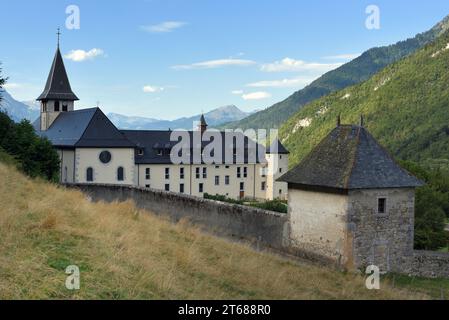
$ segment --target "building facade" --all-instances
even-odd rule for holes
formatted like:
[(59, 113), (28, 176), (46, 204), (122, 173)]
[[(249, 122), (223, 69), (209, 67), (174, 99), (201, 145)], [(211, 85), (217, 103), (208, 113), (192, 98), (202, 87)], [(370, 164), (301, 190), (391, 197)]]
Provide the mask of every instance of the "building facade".
[[(197, 160), (193, 155), (195, 147), (192, 141), (187, 148), (189, 155), (186, 161), (177, 164), (172, 161), (173, 149), (176, 145), (171, 138), (173, 131), (147, 131), (119, 130), (99, 108), (75, 110), (74, 106), (78, 98), (72, 91), (61, 54), (58, 46), (44, 90), (37, 100), (41, 102), (41, 116), (34, 124), (37, 133), (49, 139), (59, 154), (61, 163), (60, 174), (61, 183), (84, 183), (132, 185), (187, 194), (200, 197), (207, 193), (213, 195), (221, 195), (236, 199), (287, 199), (288, 188), (286, 183), (275, 180), (288, 170), (288, 152), (277, 139), (267, 148), (257, 144), (239, 132), (233, 133), (231, 149), (234, 154), (229, 162), (229, 151), (223, 147), (221, 160), (213, 163), (205, 161), (203, 152), (212, 141), (206, 142), (201, 141), (201, 157)], [(197, 131), (186, 131), (193, 142), (195, 136), (208, 134), (206, 119), (202, 115)], [(254, 145), (256, 147), (256, 157), (251, 157)], [(223, 143), (227, 133), (221, 132)], [(243, 155), (240, 159), (237, 155), (238, 151)], [(243, 141), (241, 145), (236, 141)]]

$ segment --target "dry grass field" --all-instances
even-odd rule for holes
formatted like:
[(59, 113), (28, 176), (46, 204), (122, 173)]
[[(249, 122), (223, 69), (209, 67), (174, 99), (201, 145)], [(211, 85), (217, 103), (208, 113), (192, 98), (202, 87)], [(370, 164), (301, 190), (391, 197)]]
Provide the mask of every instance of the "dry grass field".
[[(186, 222), (175, 225), (150, 213), (136, 209), (132, 203), (90, 203), (81, 192), (70, 191), (42, 181), (28, 179), (17, 171), (13, 166), (0, 163), (0, 299), (387, 299), (428, 298), (422, 294), (396, 289), (383, 282), (380, 291), (368, 291), (364, 285), (364, 279), (361, 275), (346, 274), (304, 263), (296, 263), (271, 254), (257, 252), (244, 245), (232, 243), (200, 232)], [(71, 292), (65, 288), (65, 268), (69, 265), (78, 265), (81, 271), (81, 290)]]

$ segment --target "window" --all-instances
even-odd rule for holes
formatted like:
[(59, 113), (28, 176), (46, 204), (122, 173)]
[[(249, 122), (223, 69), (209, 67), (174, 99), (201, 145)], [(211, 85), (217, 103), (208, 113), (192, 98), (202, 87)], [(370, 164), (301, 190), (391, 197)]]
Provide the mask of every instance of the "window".
[(146, 180), (150, 180), (151, 176), (151, 173), (150, 168), (146, 168), (145, 171), (145, 176)]
[(165, 168), (165, 179), (170, 179), (170, 168)]
[(248, 168), (246, 167), (244, 167), (244, 178), (247, 178), (248, 174)]
[(200, 169), (198, 166), (196, 169), (196, 179), (199, 179), (200, 177)]
[(215, 166), (215, 169), (219, 169), (221, 167), (219, 166)]
[(60, 105), (59, 101), (55, 101), (54, 106), (54, 110), (55, 112), (59, 112), (60, 110)]
[(225, 176), (225, 185), (229, 185), (230, 183), (230, 176), (226, 175), (228, 176)]
[(150, 184), (146, 184), (145, 187), (146, 188), (150, 189), (149, 188), (151, 187)]
[(123, 167), (119, 167), (117, 170), (117, 180), (120, 181), (124, 181), (124, 169)]
[(160, 156), (164, 155), (163, 154), (163, 150), (162, 149), (158, 149), (157, 151), (157, 155)]
[(237, 167), (237, 178), (241, 178), (241, 167)]
[(42, 112), (47, 112), (47, 103), (46, 102), (42, 102)]
[(207, 168), (205, 167), (203, 167), (203, 179), (206, 179), (207, 177)]
[(181, 169), (180, 167), (180, 179), (184, 179), (185, 177), (184, 170), (183, 166)]
[(280, 160), (282, 160), (282, 155), (280, 155)]
[(264, 191), (266, 190), (266, 183), (267, 182), (263, 181), (261, 183), (261, 190)]
[(377, 209), (378, 214), (385, 214), (386, 212), (386, 198), (378, 198), (378, 211)]
[(63, 104), (62, 106), (62, 110), (63, 112), (67, 112), (68, 111), (68, 107), (67, 104)]
[(241, 182), (240, 185), (240, 191), (243, 192), (244, 190), (244, 182)]
[(111, 153), (108, 151), (105, 151), (101, 152), (99, 156), (99, 160), (104, 164), (108, 164), (111, 161), (112, 157)]
[(87, 167), (86, 174), (86, 180), (89, 182), (93, 182), (93, 168), (89, 167), (88, 169)]
[(184, 193), (184, 184), (180, 184), (180, 193)]
[(165, 184), (165, 191), (170, 191), (170, 184)]
[(228, 165), (226, 165), (225, 168), (228, 169), (231, 167)]
[(200, 183), (199, 186), (199, 193), (203, 193), (204, 191), (204, 187), (203, 183)]
[(142, 149), (138, 149), (138, 154), (139, 156), (143, 156), (144, 154), (144, 150)]
[(282, 173), (283, 169), (281, 168), (279, 168), (279, 173)]
[(267, 175), (267, 169), (266, 167), (262, 167), (261, 169), (260, 167), (260, 174), (262, 178), (265, 178)]
[(215, 176), (215, 184), (217, 187), (220, 183), (220, 177), (219, 176)]

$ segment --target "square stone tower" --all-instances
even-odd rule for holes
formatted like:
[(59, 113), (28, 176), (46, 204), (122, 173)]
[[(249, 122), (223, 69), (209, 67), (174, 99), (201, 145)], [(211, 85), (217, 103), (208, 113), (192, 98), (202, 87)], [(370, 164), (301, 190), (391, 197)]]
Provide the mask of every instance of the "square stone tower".
[(337, 264), (348, 269), (363, 268), (369, 265), (378, 265), (383, 272), (400, 271), (402, 266), (413, 256), (414, 232), (414, 210), (415, 188), (424, 184), (399, 166), (388, 153), (363, 126), (339, 124), (298, 166), (277, 180), (288, 183), (290, 238), (292, 247), (332, 260)]

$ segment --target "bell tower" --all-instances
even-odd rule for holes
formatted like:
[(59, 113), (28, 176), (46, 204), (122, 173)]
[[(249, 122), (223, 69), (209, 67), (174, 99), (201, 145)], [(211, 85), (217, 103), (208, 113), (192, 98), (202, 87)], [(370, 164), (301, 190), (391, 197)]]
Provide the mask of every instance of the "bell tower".
[(58, 29), (57, 37), (58, 36), (57, 48), (47, 81), (43, 93), (36, 100), (41, 102), (41, 108), (40, 127), (41, 131), (46, 131), (52, 124), (57, 117), (63, 112), (69, 112), (74, 110), (74, 102), (80, 99), (73, 93), (70, 85), (59, 46), (60, 30)]

